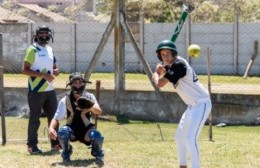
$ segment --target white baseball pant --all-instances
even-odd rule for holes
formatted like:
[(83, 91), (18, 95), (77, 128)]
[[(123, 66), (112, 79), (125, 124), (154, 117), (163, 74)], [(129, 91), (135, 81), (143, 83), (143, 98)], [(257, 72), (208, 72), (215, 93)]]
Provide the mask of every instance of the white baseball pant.
[(203, 103), (199, 103), (193, 106), (188, 106), (188, 107), (183, 114), (178, 126), (177, 132), (176, 133), (175, 138), (177, 145), (177, 149), (179, 161), (179, 164), (184, 166), (187, 165), (188, 150), (190, 152), (191, 164), (191, 168), (198, 168), (200, 167), (199, 160), (199, 149), (198, 138), (201, 131), (211, 110), (212, 106), (210, 99), (209, 101)]

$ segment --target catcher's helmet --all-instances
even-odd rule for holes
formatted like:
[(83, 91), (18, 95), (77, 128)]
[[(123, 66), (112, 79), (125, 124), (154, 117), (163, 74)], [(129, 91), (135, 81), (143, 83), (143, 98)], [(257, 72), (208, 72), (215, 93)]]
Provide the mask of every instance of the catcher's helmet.
[[(33, 37), (33, 41), (38, 42), (42, 44), (48, 44), (48, 43), (50, 40), (51, 38), (53, 43), (53, 32), (48, 26), (42, 25), (43, 26), (39, 26), (36, 30), (36, 33)], [(42, 32), (46, 32), (47, 34), (47, 36), (40, 36), (38, 35)]]
[(175, 44), (175, 43), (170, 40), (164, 40), (162, 41), (161, 41), (157, 47), (156, 54), (157, 52), (157, 56), (160, 61), (162, 61), (161, 55), (160, 54), (160, 50), (164, 49), (168, 49), (172, 51), (173, 55), (173, 56), (177, 56), (178, 50), (177, 52), (177, 48)]
[[(71, 86), (71, 91), (75, 94), (82, 94), (84, 90), (87, 83), (91, 83), (90, 81), (86, 81), (83, 77), (79, 72), (75, 72), (75, 73), (70, 74), (69, 78), (69, 82), (68, 82), (66, 87), (69, 86)], [(84, 83), (84, 85), (78, 88), (74, 86), (72, 86), (73, 82), (78, 81), (76, 80), (82, 81), (80, 82)]]

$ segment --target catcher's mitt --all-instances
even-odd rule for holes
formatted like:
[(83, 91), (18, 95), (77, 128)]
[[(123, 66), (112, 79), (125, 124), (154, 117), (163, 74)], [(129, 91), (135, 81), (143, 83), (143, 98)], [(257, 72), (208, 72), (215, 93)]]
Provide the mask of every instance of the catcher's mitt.
[(77, 99), (77, 104), (80, 109), (90, 109), (94, 104), (94, 103), (90, 98), (85, 96), (82, 96)]

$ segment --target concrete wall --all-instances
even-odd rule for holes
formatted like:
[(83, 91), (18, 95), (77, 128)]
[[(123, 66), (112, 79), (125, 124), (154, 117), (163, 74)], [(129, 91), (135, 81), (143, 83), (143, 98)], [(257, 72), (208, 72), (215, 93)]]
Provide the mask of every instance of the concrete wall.
[[(4, 24), (0, 25), (0, 30), (3, 34), (3, 43), (5, 70), (16, 72), (20, 72), (23, 59), (26, 47), (31, 43), (32, 36), (37, 26), (44, 24), (49, 26), (54, 29), (54, 43), (52, 45), (60, 67), (63, 72), (70, 72), (75, 70), (84, 72), (88, 68), (89, 64), (106, 29), (108, 24), (107, 23), (87, 22), (75, 24), (57, 23), (13, 24)], [(211, 68), (212, 74), (234, 74), (234, 39), (233, 24), (191, 24), (191, 42), (201, 45), (202, 51), (201, 56), (197, 59), (191, 59), (190, 62), (198, 74), (207, 74), (206, 51), (208, 46), (212, 51), (212, 63)], [(153, 23), (151, 24), (145, 24), (144, 35), (144, 53), (145, 57), (152, 69), (153, 69), (158, 62), (155, 51), (158, 44), (162, 39), (167, 39), (171, 36), (175, 26), (174, 24)], [(238, 54), (237, 58), (238, 62), (238, 74), (244, 74), (247, 65), (253, 53), (253, 47), (254, 41), (260, 39), (260, 23), (239, 24), (239, 41)], [(94, 70), (101, 72), (111, 72), (114, 68), (114, 36), (113, 30), (104, 48), (99, 61)], [(138, 58), (132, 45), (129, 40), (126, 40), (125, 69), (128, 72), (143, 72), (143, 68), (142, 64)], [(188, 59), (186, 51), (188, 43), (188, 30), (184, 28), (176, 42), (179, 54)], [(259, 53), (250, 72), (251, 75), (260, 75), (260, 62)], [(137, 42), (140, 35), (136, 28), (132, 29), (137, 33)], [(137, 26), (135, 23), (133, 26)]]
[[(131, 119), (155, 121), (172, 122), (177, 123), (185, 109), (186, 109), (186, 105), (182, 101), (176, 93), (167, 92), (163, 92), (164, 97), (166, 98), (167, 102), (163, 102), (161, 99), (156, 96), (155, 92), (146, 91), (125, 91), (124, 93), (120, 93), (120, 114), (127, 116)], [(213, 115), (213, 123), (216, 124), (222, 123), (231, 124), (257, 125), (260, 124), (260, 96), (241, 95), (213, 94), (212, 97), (213, 107), (212, 111)], [(18, 116), (16, 115), (22, 116), (26, 113), (28, 113), (27, 96), (27, 89), (17, 88), (5, 88), (5, 111), (6, 115)], [(101, 90), (100, 95), (100, 104), (104, 114), (118, 114), (113, 110), (114, 90)], [(66, 90), (57, 90), (57, 96), (59, 100), (66, 94)], [(170, 103), (170, 109), (166, 107), (166, 103)], [(89, 91), (94, 93), (94, 89)]]
[(30, 27), (29, 24), (3, 24), (5, 25), (0, 25), (0, 32), (2, 33), (3, 45), (3, 58), (5, 71), (20, 72), (25, 53), (25, 50), (28, 45), (31, 41), (28, 39), (30, 36), (28, 33)]
[[(234, 58), (235, 52), (234, 43), (234, 24), (215, 24), (191, 24), (191, 43), (199, 44), (202, 50), (201, 55), (198, 59), (191, 59), (190, 61), (193, 67), (197, 73), (202, 74), (207, 74), (207, 50), (208, 46), (212, 51), (211, 69), (212, 74), (234, 74)], [(239, 24), (238, 36), (238, 53), (237, 57), (238, 61), (238, 74), (244, 74), (247, 65), (253, 53), (253, 47), (254, 41), (260, 39), (260, 24), (258, 23), (252, 24), (249, 23), (245, 24)], [(151, 65), (154, 66), (156, 65), (155, 59), (151, 57), (155, 55), (154, 53), (155, 49), (160, 41), (164, 39), (169, 39), (173, 33), (174, 29), (176, 25), (172, 24), (167, 24), (154, 23), (150, 24), (145, 24), (145, 37), (144, 35), (145, 43), (145, 54)], [(178, 51), (181, 56), (188, 58), (187, 53), (189, 32), (188, 31), (187, 25), (184, 25), (178, 38), (176, 42)], [(255, 59), (254, 65), (249, 73), (253, 75), (259, 74), (260, 70), (260, 59)], [(259, 51), (258, 56), (259, 58)]]

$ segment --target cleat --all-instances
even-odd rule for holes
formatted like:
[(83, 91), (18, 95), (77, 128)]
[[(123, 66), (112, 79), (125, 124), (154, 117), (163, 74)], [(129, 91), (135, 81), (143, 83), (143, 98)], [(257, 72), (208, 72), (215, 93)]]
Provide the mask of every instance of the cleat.
[(36, 146), (28, 146), (28, 152), (32, 155), (42, 154), (43, 153), (42, 150), (41, 150)]
[(51, 149), (52, 152), (60, 152), (62, 148), (61, 148), (60, 144), (59, 144), (52, 146)]
[(95, 157), (96, 161), (95, 160), (96, 164), (97, 164), (101, 167), (103, 167), (104, 163), (104, 154), (102, 150), (101, 154)]
[(98, 161), (104, 162), (104, 157), (97, 156), (96, 159)]
[(103, 163), (104, 159), (104, 153), (102, 149), (97, 155), (96, 157), (95, 157), (97, 161), (102, 161)]

